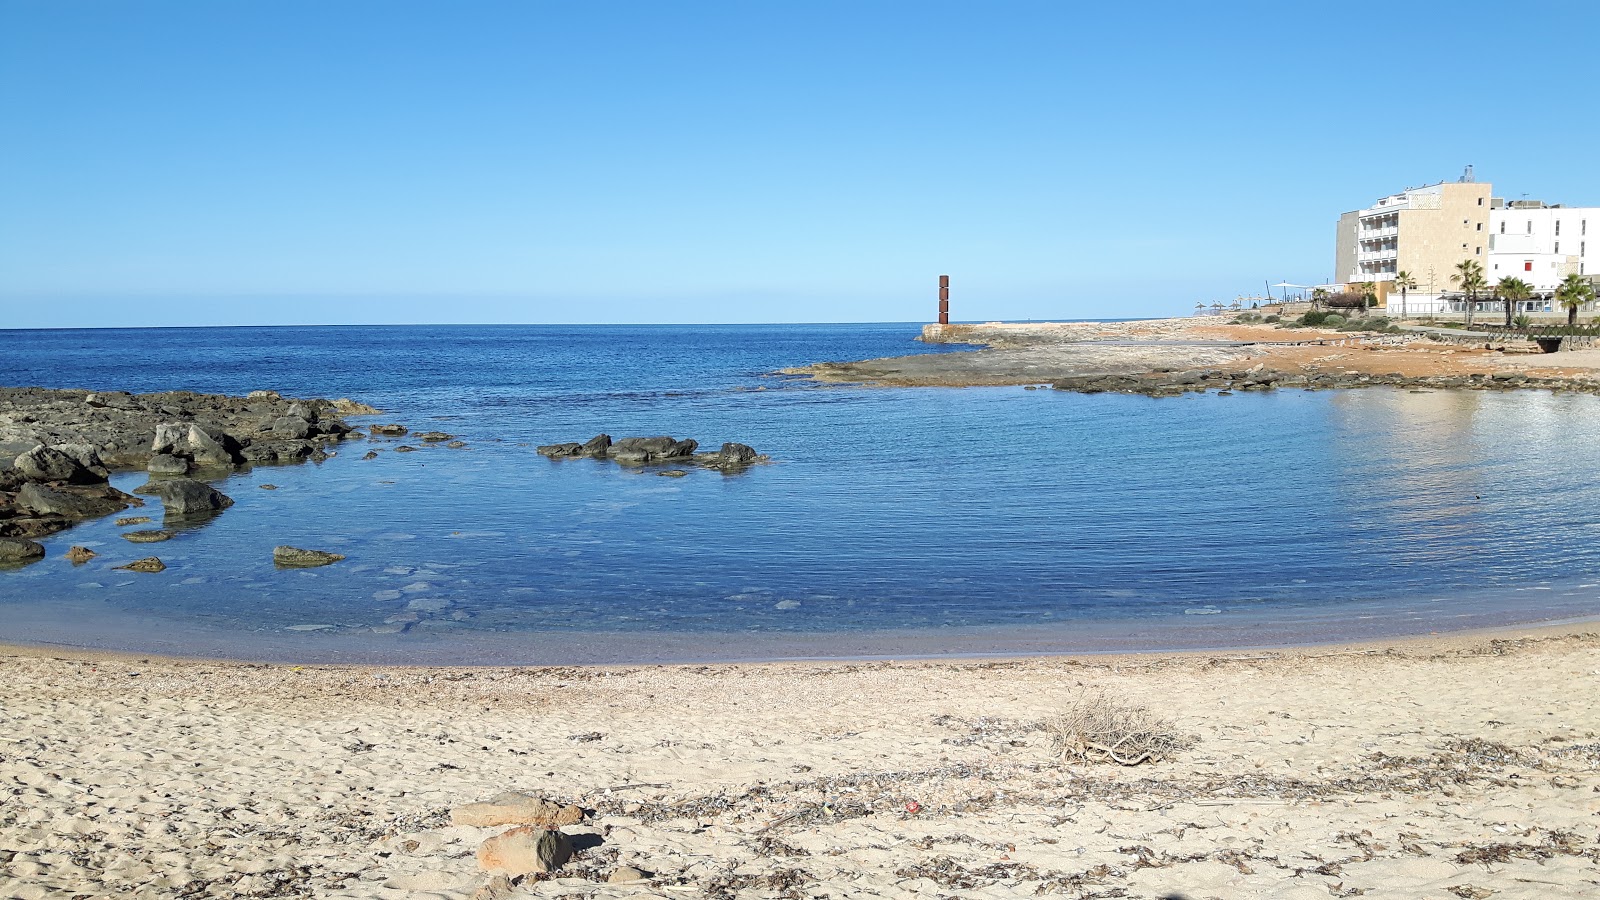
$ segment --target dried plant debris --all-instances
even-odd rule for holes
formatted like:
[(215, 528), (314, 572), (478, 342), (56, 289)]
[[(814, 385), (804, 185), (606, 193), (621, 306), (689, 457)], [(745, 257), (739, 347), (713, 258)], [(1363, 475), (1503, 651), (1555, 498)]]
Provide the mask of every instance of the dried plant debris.
[(1146, 708), (1120, 700), (1102, 691), (1091, 691), (1082, 695), (1059, 716), (1048, 724), (1055, 747), (1063, 758), (1087, 762), (1109, 762), (1127, 766), (1164, 761), (1193, 745), (1195, 739), (1181, 734), (1172, 722), (1157, 716)]

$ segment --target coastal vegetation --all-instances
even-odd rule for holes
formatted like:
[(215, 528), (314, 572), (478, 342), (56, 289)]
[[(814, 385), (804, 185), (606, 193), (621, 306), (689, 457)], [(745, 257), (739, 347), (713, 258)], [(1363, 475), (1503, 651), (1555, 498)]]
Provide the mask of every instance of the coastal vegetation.
[(1457, 265), (1457, 273), (1451, 276), (1451, 281), (1457, 284), (1465, 296), (1465, 322), (1469, 327), (1473, 321), (1474, 309), (1479, 292), (1487, 287), (1481, 264), (1471, 259), (1463, 261)]
[(1557, 288), (1555, 295), (1556, 302), (1568, 311), (1567, 325), (1571, 326), (1575, 325), (1579, 308), (1595, 299), (1595, 290), (1592, 284), (1576, 274), (1569, 274)]
[(1513, 325), (1514, 306), (1516, 302), (1526, 300), (1532, 296), (1532, 287), (1520, 278), (1508, 277), (1501, 280), (1494, 288), (1495, 295), (1504, 301), (1505, 323), (1508, 328)]

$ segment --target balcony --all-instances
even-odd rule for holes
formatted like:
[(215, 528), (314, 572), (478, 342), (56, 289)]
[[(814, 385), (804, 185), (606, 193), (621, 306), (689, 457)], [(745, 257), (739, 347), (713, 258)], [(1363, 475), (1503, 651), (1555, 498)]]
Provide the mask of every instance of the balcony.
[(1358, 230), (1358, 239), (1364, 241), (1397, 237), (1398, 233), (1398, 225), (1391, 225), (1386, 227), (1376, 228), (1369, 228), (1363, 227)]
[(1366, 263), (1369, 262), (1379, 262), (1397, 259), (1398, 253), (1396, 249), (1387, 249), (1375, 251), (1366, 251), (1358, 253), (1358, 262)]

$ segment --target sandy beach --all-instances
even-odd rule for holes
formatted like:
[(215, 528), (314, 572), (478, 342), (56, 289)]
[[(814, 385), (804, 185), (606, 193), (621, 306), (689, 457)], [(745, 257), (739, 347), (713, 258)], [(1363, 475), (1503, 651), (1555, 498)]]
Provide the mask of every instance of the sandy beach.
[[(1589, 626), (1274, 652), (892, 663), (603, 668), (371, 668), (237, 664), (8, 648), (0, 658), (0, 893), (3, 897), (933, 897), (1588, 897), (1600, 890), (1600, 711), (1600, 636)], [(564, 827), (578, 852), (557, 872), (494, 883), (473, 856), (481, 841), (507, 829), (451, 825), (450, 810), (509, 790), (582, 806), (584, 821)], [(1168, 717), (1187, 745), (1168, 760), (1131, 766), (1063, 759), (1048, 727), (1074, 700), (1094, 693)], [(649, 875), (643, 881), (608, 882), (625, 865)]]

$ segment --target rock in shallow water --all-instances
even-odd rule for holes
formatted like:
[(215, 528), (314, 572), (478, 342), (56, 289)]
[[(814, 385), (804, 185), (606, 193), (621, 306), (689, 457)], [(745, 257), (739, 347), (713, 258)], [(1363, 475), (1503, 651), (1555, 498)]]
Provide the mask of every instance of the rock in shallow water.
[(65, 557), (75, 565), (80, 565), (97, 556), (93, 551), (85, 547), (76, 545), (71, 547)]
[(305, 568), (325, 566), (346, 559), (344, 555), (315, 550), (310, 550), (286, 546), (274, 547), (273, 560), (277, 566), (287, 568)]
[(168, 541), (174, 536), (174, 532), (165, 530), (141, 530), (121, 534), (124, 539), (134, 543), (150, 543)]
[(153, 492), (161, 498), (168, 515), (186, 515), (218, 511), (233, 505), (233, 500), (205, 483), (186, 478), (179, 478), (155, 484)]
[(147, 557), (122, 566), (114, 567), (115, 570), (122, 570), (145, 573), (158, 573), (164, 571), (166, 566), (158, 557)]
[(45, 554), (45, 549), (42, 545), (29, 540), (9, 538), (0, 538), (0, 564), (25, 562), (43, 558)]

